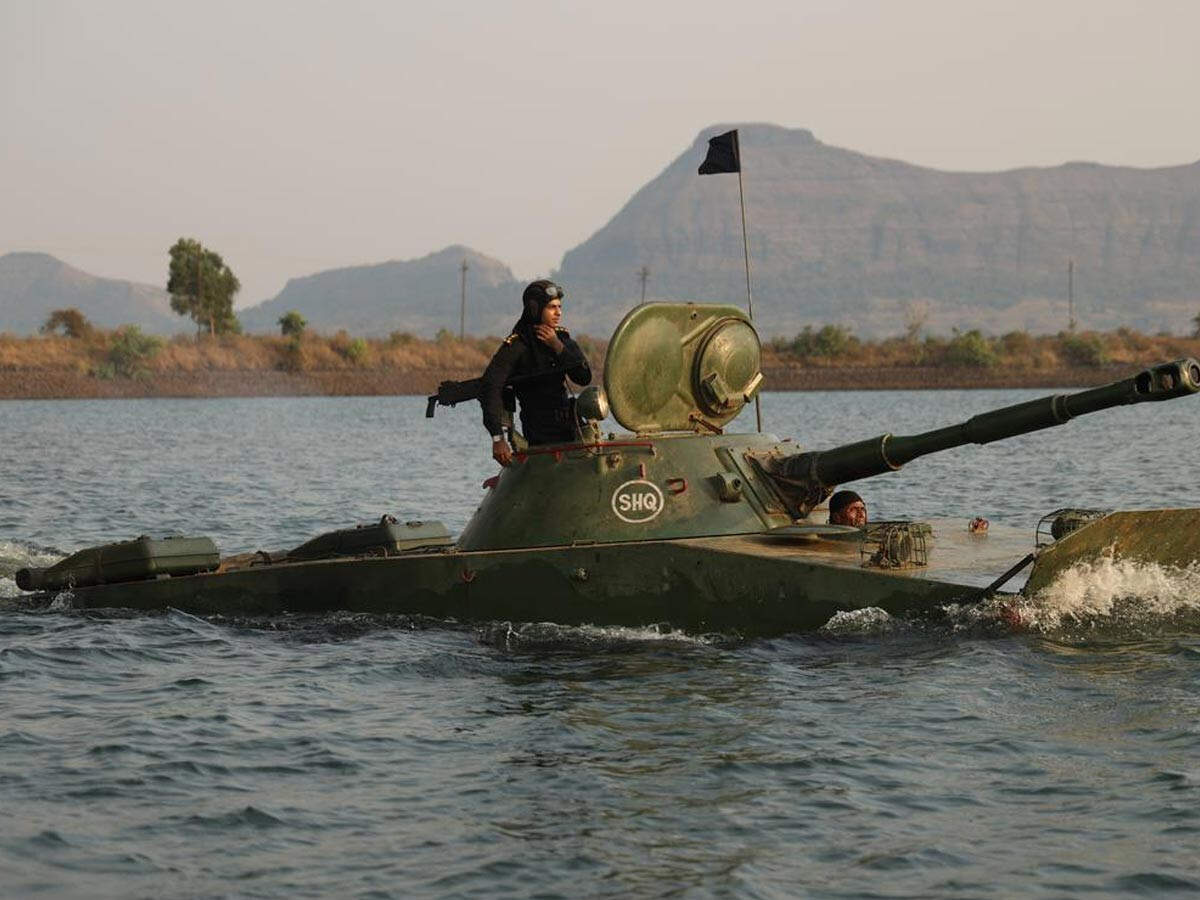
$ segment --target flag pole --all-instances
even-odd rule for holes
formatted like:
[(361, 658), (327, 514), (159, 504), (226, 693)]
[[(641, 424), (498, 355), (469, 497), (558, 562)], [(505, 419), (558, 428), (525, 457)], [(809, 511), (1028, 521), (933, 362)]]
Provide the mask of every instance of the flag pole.
[[(738, 129), (734, 129), (708, 139), (709, 148), (704, 160), (698, 169), (698, 175), (702, 175), (736, 172), (738, 176), (747, 297), (747, 312), (749, 320), (753, 323), (753, 316), (751, 282), (743, 180)], [(758, 432), (762, 432), (761, 398), (757, 390), (755, 394), (756, 427)]]
[[(740, 142), (739, 140), (738, 158), (739, 162), (738, 167), (739, 196), (740, 202), (744, 253), (748, 316), (753, 322), (753, 315), (748, 242), (742, 172), (742, 167), (740, 163)], [(762, 421), (760, 395), (757, 391), (755, 395), (756, 430), (762, 433)]]
[(753, 321), (753, 314), (748, 245), (742, 173), (739, 166), (738, 176), (739, 186), (739, 195), (741, 210), (741, 217), (743, 237), (748, 313), (749, 318)]

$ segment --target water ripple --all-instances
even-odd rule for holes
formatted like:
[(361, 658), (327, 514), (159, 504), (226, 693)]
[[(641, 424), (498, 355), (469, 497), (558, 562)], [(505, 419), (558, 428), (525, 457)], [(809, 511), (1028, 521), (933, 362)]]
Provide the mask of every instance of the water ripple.
[[(50, 610), (22, 609), (11, 576), (23, 565), (46, 565), (79, 546), (144, 533), (211, 532), (225, 552), (264, 548), (391, 512), (405, 519), (440, 515), (453, 531), (465, 524), (492, 464), (479, 449), (477, 416), (449, 416), (430, 431), (419, 398), (301, 398), (264, 400), (0, 404), (0, 455), (14, 500), (0, 525), (0, 796), (9, 827), (0, 830), (0, 869), (8, 896), (500, 896), (975, 897), (1193, 894), (1200, 819), (1200, 649), (1194, 584), (1181, 575), (1112, 570), (1066, 584), (1031, 606), (1025, 628), (986, 605), (915, 625), (873, 610), (835, 617), (821, 633), (751, 642), (658, 629), (567, 628), (546, 623), (498, 622), (469, 627), (418, 617), (341, 614), (260, 618), (74, 609), (66, 595)], [(1200, 429), (1200, 404), (1167, 423), (1130, 408), (1101, 424), (1073, 423), (1076, 445), (1094, 448), (1069, 471), (1051, 440), (1039, 437), (935, 458), (864, 486), (880, 518), (972, 512), (1021, 527), (1068, 499), (1086, 506), (1192, 501), (1186, 484), (1161, 493), (1122, 474), (1139, 468), (1137, 434), (1164, 446), (1186, 446)], [(1031, 395), (1022, 392), (768, 395), (770, 426), (821, 447), (842, 441), (848, 410), (866, 434), (892, 430), (896, 419), (937, 424)], [(1155, 609), (1126, 606), (1131, 586), (1152, 592)], [(996, 497), (996, 471), (1020, 473)], [(462, 460), (450, 479), (445, 459)]]

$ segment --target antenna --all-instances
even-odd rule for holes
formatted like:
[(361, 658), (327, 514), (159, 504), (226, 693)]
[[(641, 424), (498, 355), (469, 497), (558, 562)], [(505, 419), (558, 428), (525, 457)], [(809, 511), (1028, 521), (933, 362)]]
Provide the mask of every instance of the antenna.
[(1074, 265), (1073, 258), (1069, 258), (1068, 263), (1068, 303), (1069, 307), (1068, 330), (1074, 333), (1076, 326), (1076, 321), (1074, 312), (1073, 293), (1073, 277)]
[(646, 288), (650, 273), (648, 266), (644, 265), (636, 272), (641, 284), (641, 303), (644, 304), (646, 297)]
[(460, 267), (461, 271), (461, 292), (460, 315), (460, 328), (459, 341), (464, 340), (465, 334), (465, 315), (466, 293), (466, 276), (469, 266), (467, 261), (464, 257)]

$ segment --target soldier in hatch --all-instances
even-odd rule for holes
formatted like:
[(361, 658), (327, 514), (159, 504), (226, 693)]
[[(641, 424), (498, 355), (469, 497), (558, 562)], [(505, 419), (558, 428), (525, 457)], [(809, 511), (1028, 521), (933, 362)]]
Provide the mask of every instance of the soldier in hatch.
[(587, 385), (592, 377), (585, 356), (566, 330), (560, 327), (564, 291), (556, 284), (547, 280), (537, 280), (528, 285), (523, 293), (523, 312), (513, 331), (496, 352), (482, 376), (480, 400), (483, 410), (483, 423), (491, 436), (493, 458), (503, 466), (512, 461), (512, 449), (503, 434), (503, 386), (512, 379), (519, 379), (514, 387), (520, 410), (522, 433), (531, 444), (570, 442), (576, 438), (576, 426), (565, 382), (566, 375), (577, 385)]
[(865, 503), (859, 494), (851, 490), (840, 490), (832, 495), (829, 500), (829, 520), (831, 524), (847, 525), (862, 528), (868, 524), (868, 516)]

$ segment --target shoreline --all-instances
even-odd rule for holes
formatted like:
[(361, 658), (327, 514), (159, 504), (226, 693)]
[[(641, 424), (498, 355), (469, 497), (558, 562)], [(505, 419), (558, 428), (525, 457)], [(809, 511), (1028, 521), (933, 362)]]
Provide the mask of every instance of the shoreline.
[[(219, 369), (155, 372), (140, 378), (100, 378), (70, 370), (18, 369), (0, 370), (0, 400), (329, 396), (427, 396), (444, 380), (464, 380), (478, 376), (479, 372), (453, 369), (339, 369), (292, 372), (268, 369)], [(934, 367), (858, 367), (764, 366), (764, 391), (943, 390), (1023, 388), (1081, 388), (1111, 382), (1139, 369), (1130, 363), (1101, 366), (1022, 370)], [(596, 371), (593, 384), (602, 384), (602, 372)]]

